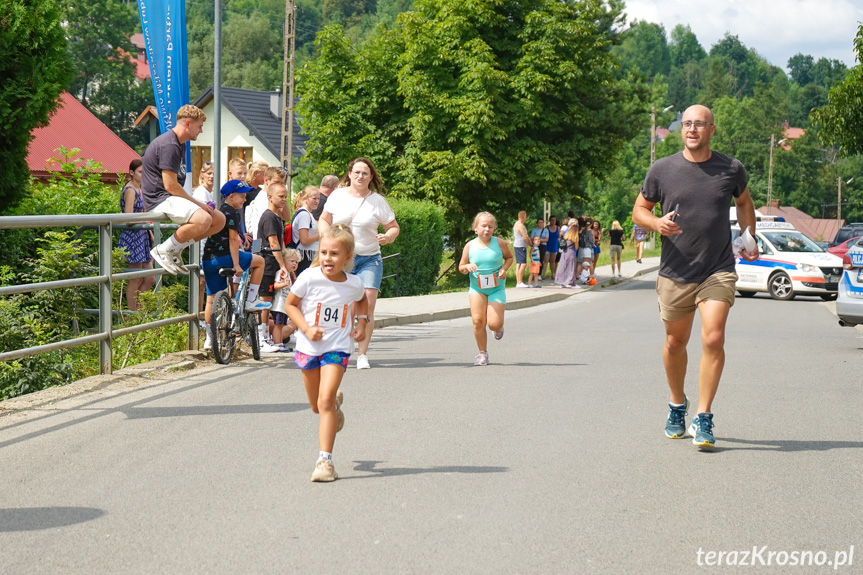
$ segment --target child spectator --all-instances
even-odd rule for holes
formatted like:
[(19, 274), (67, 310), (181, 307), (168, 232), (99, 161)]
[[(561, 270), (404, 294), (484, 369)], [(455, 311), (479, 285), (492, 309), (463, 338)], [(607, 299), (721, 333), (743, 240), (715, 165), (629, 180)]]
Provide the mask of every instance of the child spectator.
[[(277, 277), (285, 277), (289, 275), (282, 257), (282, 251), (285, 247), (284, 240), (285, 224), (280, 215), (287, 201), (287, 189), (281, 184), (270, 185), (267, 192), (269, 204), (268, 210), (261, 215), (258, 230), (258, 236), (261, 240), (262, 248), (270, 248), (263, 252), (265, 264), (264, 272), (261, 284), (261, 296), (264, 301), (272, 302), (274, 294), (273, 287)], [(269, 312), (265, 311), (262, 315), (262, 322), (259, 327), (262, 353), (275, 353), (281, 351), (281, 348), (274, 346), (270, 337), (268, 324)]]
[[(285, 185), (285, 172), (282, 168), (276, 167), (268, 167), (264, 174), (263, 186), (261, 191), (253, 201), (245, 206), (244, 213), (246, 228), (252, 235), (254, 239), (258, 239), (258, 234), (260, 218), (263, 213), (268, 210), (269, 204), (269, 200), (267, 192), (270, 186), (277, 184)], [(288, 211), (287, 218), (283, 210), (282, 219), (286, 220), (291, 216)]]
[[(344, 425), (344, 415), (341, 409), (343, 397), (339, 387), (348, 364), (352, 345), (351, 338), (359, 342), (365, 337), (368, 307), (368, 303), (361, 277), (346, 273), (345, 268), (350, 266), (354, 253), (354, 238), (348, 226), (334, 223), (322, 235), (318, 257), (310, 268), (300, 275), (292, 287), (287, 299), (286, 310), (288, 316), (298, 328), (297, 344), (294, 360), (303, 373), (303, 378), (312, 411), (320, 415), (319, 430), (319, 455), (311, 480), (315, 482), (330, 482), (338, 478), (331, 458), (336, 434)], [(357, 326), (353, 325), (349, 311), (352, 303), (357, 314)]]
[(273, 286), (275, 293), (270, 314), (273, 321), (273, 345), (281, 348), (282, 353), (294, 350), (287, 344), (291, 335), (297, 328), (286, 316), (285, 305), (290, 288), (296, 278), (295, 273), (298, 267), (301, 257), (300, 253), (296, 250), (291, 248), (284, 248), (281, 253), (289, 274), (285, 277), (279, 276)]
[(264, 270), (264, 259), (260, 256), (238, 250), (241, 242), (239, 211), (243, 204), (245, 193), (250, 189), (238, 180), (231, 180), (224, 185), (221, 190), (223, 202), (219, 210), (225, 217), (226, 222), (223, 229), (209, 237), (202, 260), (207, 296), (205, 310), (205, 319), (207, 326), (204, 350), (212, 349), (213, 342), (210, 326), (213, 297), (216, 293), (227, 288), (227, 278), (218, 274), (221, 268), (234, 267), (236, 277), (241, 276), (245, 270), (251, 268), (251, 275), (245, 310), (250, 311), (262, 311), (270, 308), (270, 304), (259, 299), (258, 294)]
[(529, 274), (528, 285), (530, 287), (539, 288), (538, 281), (541, 268), (542, 258), (542, 254), (540, 249), (541, 243), (541, 238), (538, 236), (533, 236), (533, 247), (531, 255), (530, 276)]

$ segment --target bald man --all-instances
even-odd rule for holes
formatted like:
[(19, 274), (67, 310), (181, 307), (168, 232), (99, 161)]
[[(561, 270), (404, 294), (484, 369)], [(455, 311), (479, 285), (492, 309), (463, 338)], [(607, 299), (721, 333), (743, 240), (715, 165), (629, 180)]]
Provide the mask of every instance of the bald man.
[[(669, 415), (666, 424), (666, 436), (673, 439), (684, 437), (686, 432), (685, 418), (689, 402), (683, 390), (688, 358), (686, 348), (690, 337), (696, 309), (701, 315), (701, 336), (703, 351), (699, 369), (699, 389), (698, 408), (689, 428), (694, 443), (700, 450), (712, 450), (714, 446), (712, 401), (715, 397), (725, 361), (724, 343), (727, 318), (733, 304), (737, 278), (730, 231), (729, 210), (732, 199), (736, 205), (740, 230), (755, 229), (754, 205), (749, 192), (746, 170), (739, 161), (709, 148), (715, 130), (713, 113), (705, 106), (695, 105), (684, 111), (681, 126), (684, 148), (682, 152), (659, 160), (650, 168), (632, 212), (633, 222), (648, 231), (654, 231), (663, 236), (660, 266), (656, 289), (665, 330), (663, 361), (670, 390)], [(759, 255), (756, 251), (740, 256), (749, 261), (755, 261)], [(654, 216), (653, 207), (661, 203), (662, 217)]]

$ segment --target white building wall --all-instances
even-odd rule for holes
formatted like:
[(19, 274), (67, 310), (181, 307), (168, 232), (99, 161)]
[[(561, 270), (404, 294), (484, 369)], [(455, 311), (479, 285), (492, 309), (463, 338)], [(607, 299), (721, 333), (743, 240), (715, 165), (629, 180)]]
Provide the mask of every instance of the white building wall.
[[(270, 165), (280, 165), (280, 160), (269, 152), (265, 145), (257, 138), (250, 134), (250, 130), (240, 122), (237, 118), (226, 106), (222, 104), (221, 128), (220, 174), (215, 178), (214, 188), (219, 189), (227, 180), (228, 147), (251, 147), (253, 151), (253, 161), (261, 160)], [(207, 117), (202, 133), (191, 145), (213, 148), (214, 134), (213, 130), (215, 113), (212, 99), (203, 109)]]

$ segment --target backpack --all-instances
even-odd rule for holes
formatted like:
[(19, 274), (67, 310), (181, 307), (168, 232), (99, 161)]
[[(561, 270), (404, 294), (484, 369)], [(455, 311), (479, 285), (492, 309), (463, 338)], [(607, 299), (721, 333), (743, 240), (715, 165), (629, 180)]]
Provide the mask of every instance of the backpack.
[(293, 224), (296, 218), (301, 211), (309, 211), (304, 208), (301, 208), (296, 211), (292, 217), (291, 222), (286, 224), (285, 227), (284, 243), (287, 248), (297, 249), (298, 243), (293, 241)]

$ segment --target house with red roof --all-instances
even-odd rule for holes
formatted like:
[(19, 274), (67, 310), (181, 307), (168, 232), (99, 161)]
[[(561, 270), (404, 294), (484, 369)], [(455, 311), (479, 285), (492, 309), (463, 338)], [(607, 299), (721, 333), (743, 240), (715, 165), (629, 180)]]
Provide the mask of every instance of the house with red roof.
[(77, 148), (81, 151), (76, 157), (82, 159), (90, 159), (100, 162), (104, 171), (101, 177), (105, 182), (115, 182), (127, 173), (130, 162), (140, 156), (69, 93), (63, 92), (60, 97), (61, 105), (51, 117), (48, 126), (34, 130), (34, 137), (29, 146), (27, 160), (31, 175), (35, 178), (45, 180), (53, 173), (59, 171), (59, 164), (51, 159), (58, 156), (57, 149), (62, 146), (68, 149)]

